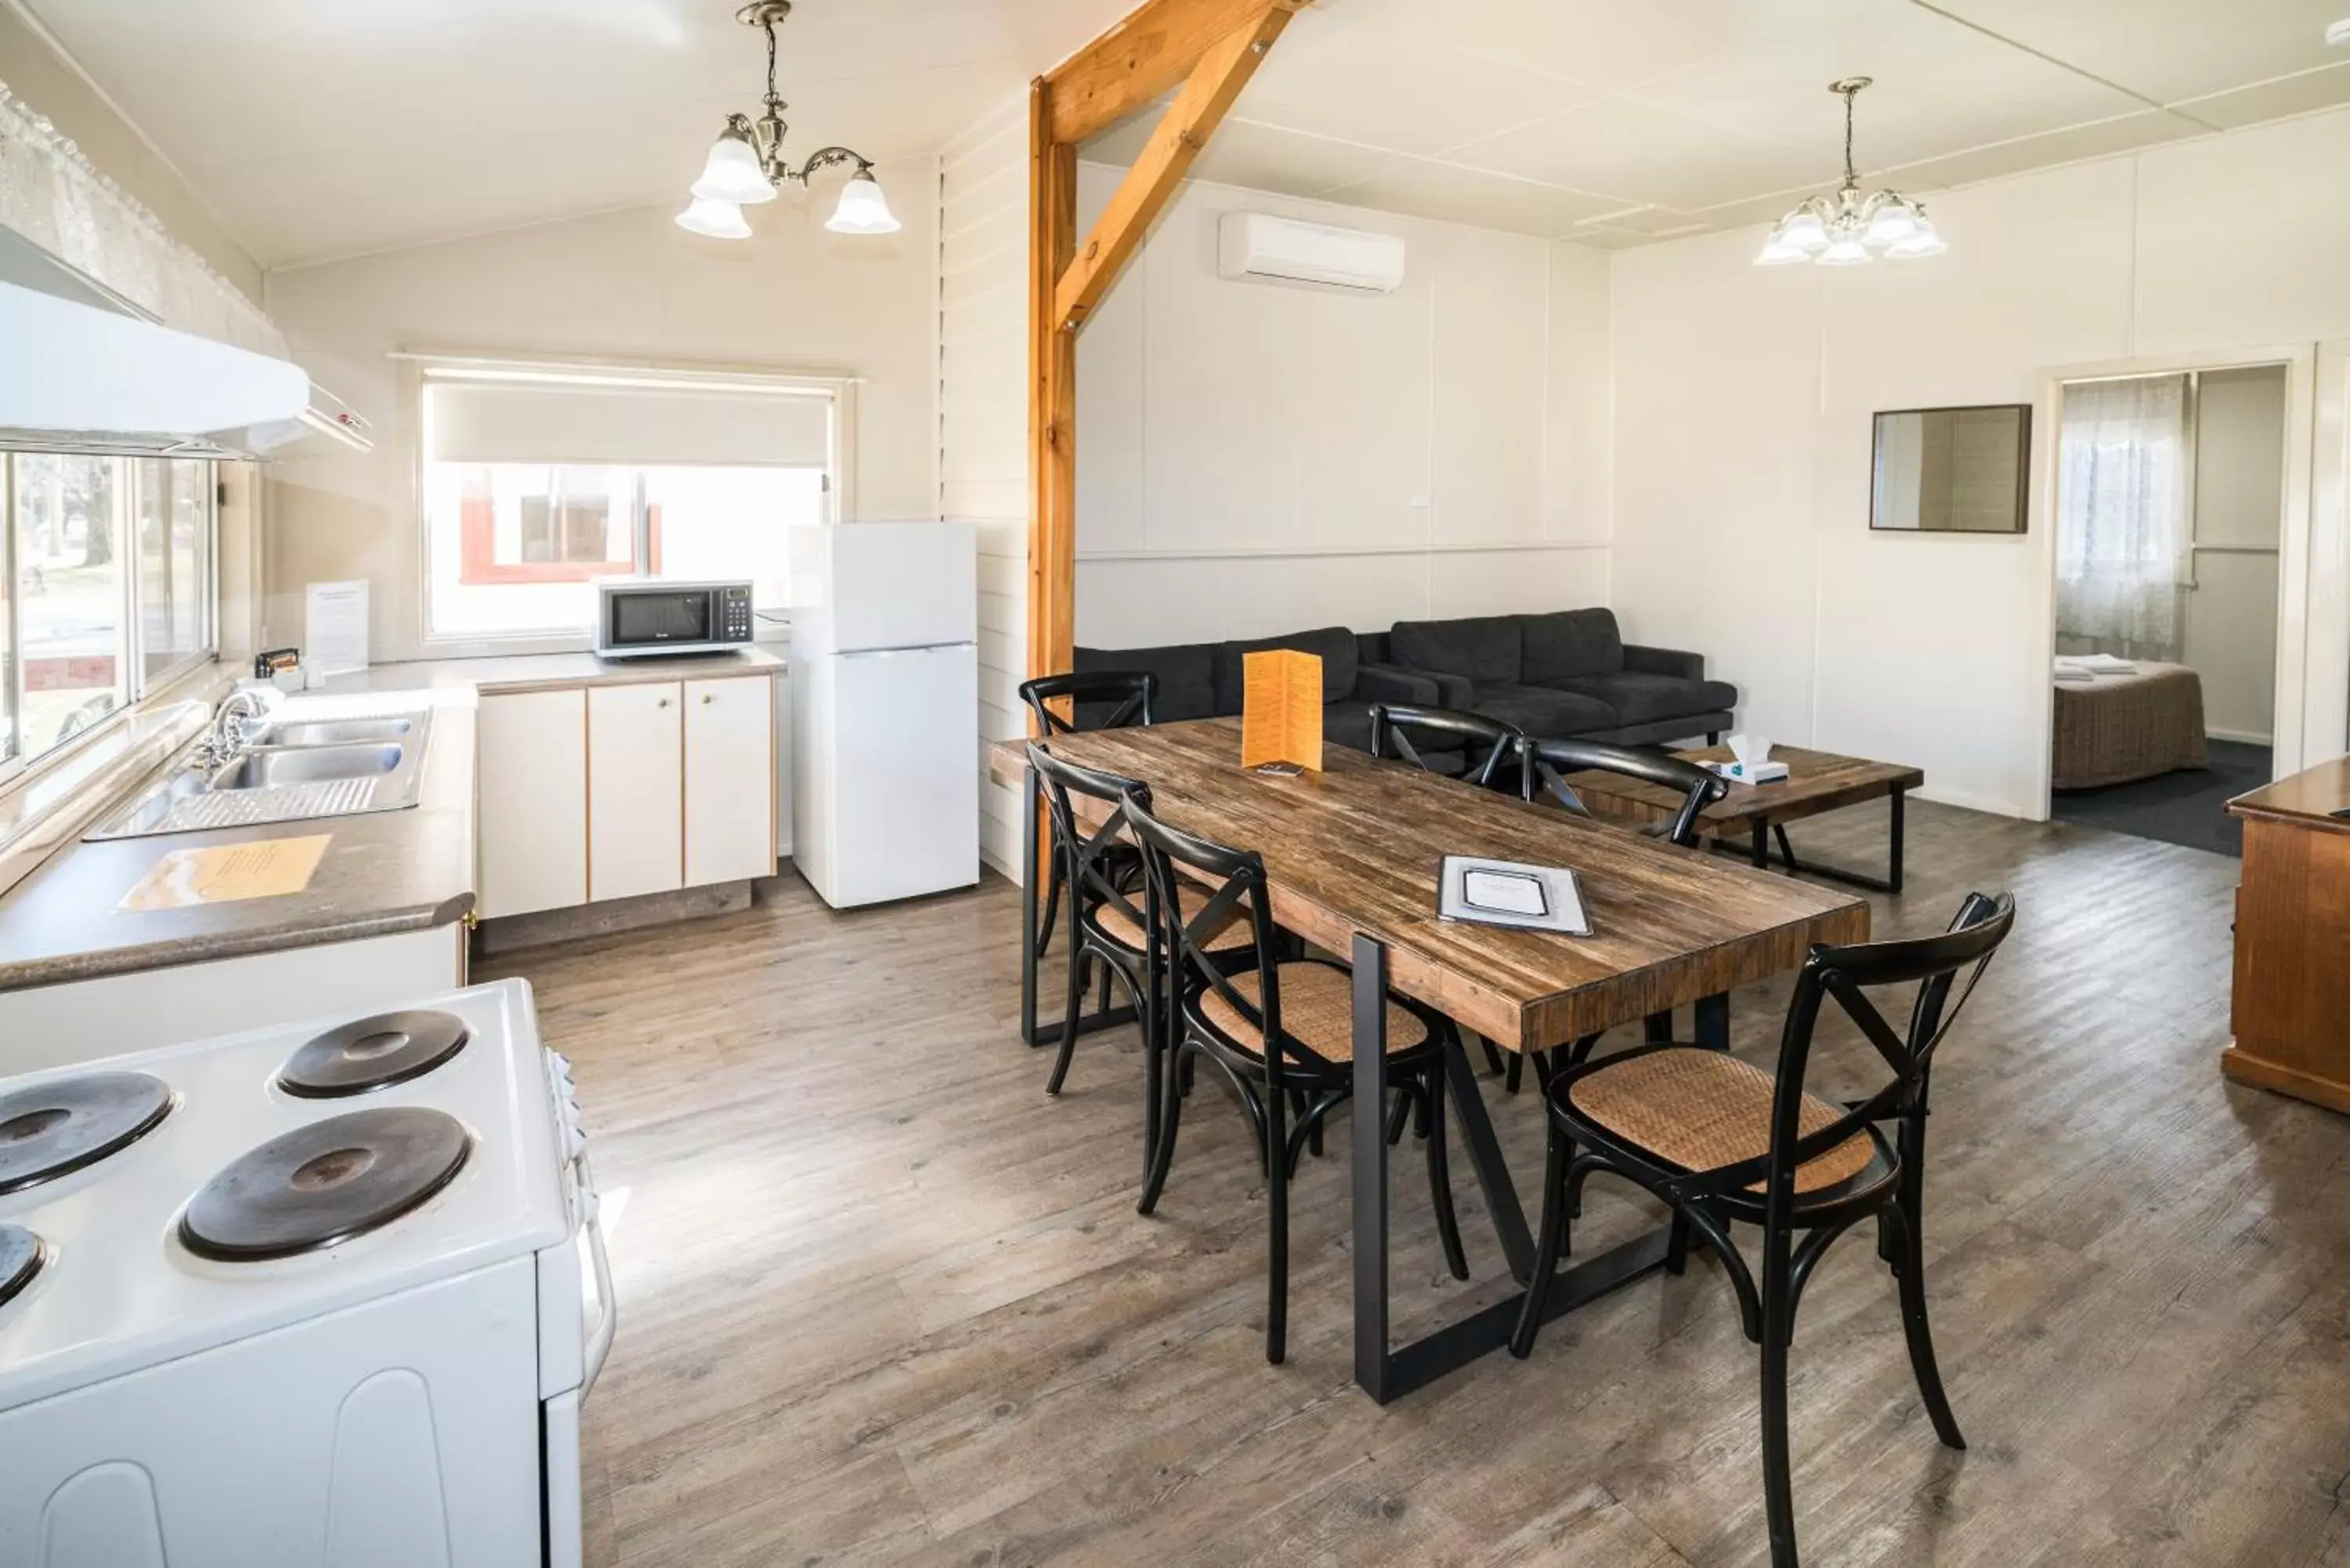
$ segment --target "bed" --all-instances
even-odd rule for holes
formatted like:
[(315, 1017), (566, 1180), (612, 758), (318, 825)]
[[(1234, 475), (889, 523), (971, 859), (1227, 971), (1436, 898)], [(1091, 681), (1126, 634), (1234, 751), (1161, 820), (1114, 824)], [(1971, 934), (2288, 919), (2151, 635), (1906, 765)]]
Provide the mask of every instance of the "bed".
[(2204, 767), (2208, 761), (2199, 678), (2193, 670), (2178, 665), (2139, 661), (2124, 672), (2098, 671), (2088, 680), (2057, 679), (2054, 690), (2052, 786), (2058, 790), (2091, 788), (2150, 778), (2176, 769)]

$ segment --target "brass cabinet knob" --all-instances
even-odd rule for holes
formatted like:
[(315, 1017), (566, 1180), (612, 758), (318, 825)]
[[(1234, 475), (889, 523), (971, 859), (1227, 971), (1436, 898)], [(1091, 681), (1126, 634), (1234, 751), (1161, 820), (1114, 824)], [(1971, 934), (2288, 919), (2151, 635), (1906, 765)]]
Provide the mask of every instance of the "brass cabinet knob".
[(664, 697), (658, 700), (657, 706), (661, 709), (666, 709), (669, 705), (669, 700)]
[(702, 705), (710, 705), (714, 700), (712, 694), (705, 693), (702, 699)]

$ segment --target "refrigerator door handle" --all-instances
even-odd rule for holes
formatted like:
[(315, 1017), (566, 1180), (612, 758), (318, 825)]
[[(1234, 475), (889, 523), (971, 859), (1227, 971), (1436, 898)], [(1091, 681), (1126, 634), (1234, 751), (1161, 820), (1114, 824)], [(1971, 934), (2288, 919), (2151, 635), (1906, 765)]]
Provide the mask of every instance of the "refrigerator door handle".
[(841, 659), (874, 659), (940, 653), (975, 646), (968, 640), (952, 642), (919, 645), (901, 648), (847, 650), (835, 655)]

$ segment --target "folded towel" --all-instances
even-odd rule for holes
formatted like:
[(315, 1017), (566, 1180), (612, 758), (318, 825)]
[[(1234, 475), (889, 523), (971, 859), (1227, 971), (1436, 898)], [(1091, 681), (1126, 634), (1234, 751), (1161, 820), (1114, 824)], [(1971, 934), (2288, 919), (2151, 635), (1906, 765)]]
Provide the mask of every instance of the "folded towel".
[(2137, 667), (2134, 662), (2106, 654), (2094, 654), (2079, 656), (2057, 656), (2054, 665), (2059, 671), (2077, 671), (2091, 674), (2133, 674), (2137, 672)]

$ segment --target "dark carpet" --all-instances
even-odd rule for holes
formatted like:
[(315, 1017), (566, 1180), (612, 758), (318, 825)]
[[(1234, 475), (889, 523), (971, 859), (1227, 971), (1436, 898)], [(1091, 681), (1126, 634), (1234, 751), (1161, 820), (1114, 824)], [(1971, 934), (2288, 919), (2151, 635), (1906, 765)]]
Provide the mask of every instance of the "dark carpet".
[(2225, 802), (2271, 782), (2272, 754), (2270, 747), (2213, 739), (2208, 742), (2209, 767), (2199, 770), (2180, 770), (2139, 782), (2089, 790), (2057, 792), (2053, 798), (2055, 820), (2241, 857), (2241, 822), (2225, 813)]

